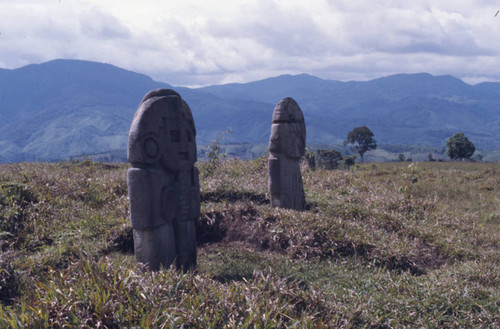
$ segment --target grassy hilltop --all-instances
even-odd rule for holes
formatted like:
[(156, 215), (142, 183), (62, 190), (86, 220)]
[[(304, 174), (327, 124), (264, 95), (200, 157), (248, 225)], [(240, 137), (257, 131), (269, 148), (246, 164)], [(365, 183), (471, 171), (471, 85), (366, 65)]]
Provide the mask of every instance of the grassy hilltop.
[(199, 254), (197, 271), (185, 274), (172, 269), (152, 273), (135, 263), (131, 230), (128, 225), (126, 165), (111, 165), (92, 162), (30, 163), (0, 165), (0, 328), (82, 327), (101, 328), (173, 328), (183, 326), (187, 328), (494, 328), (500, 327), (500, 192), (500, 169), (496, 163), (388, 163), (357, 165), (350, 171), (312, 171), (302, 167), (308, 210), (303, 212), (275, 209), (268, 206), (266, 158), (251, 161), (229, 160), (213, 164), (199, 163), (202, 202), (200, 219), (197, 227)]

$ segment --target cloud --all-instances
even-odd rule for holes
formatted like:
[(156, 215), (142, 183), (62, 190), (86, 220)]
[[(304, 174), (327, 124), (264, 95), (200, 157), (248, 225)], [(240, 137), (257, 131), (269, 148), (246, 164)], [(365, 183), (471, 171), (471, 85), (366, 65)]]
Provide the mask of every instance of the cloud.
[(237, 21), (231, 20), (221, 20), (214, 18), (207, 22), (207, 32), (213, 37), (234, 40), (254, 40), (263, 47), (270, 49), (277, 55), (282, 55), (294, 57), (309, 56), (319, 51), (324, 51), (328, 49), (330, 45), (324, 43), (325, 34), (320, 25), (316, 23), (313, 17), (308, 13), (297, 8), (288, 8), (280, 6), (273, 2), (264, 1), (266, 2), (256, 2), (256, 6), (248, 7), (243, 19)]
[(127, 28), (118, 21), (115, 17), (95, 8), (83, 9), (75, 3), (64, 3), (53, 1), (49, 3), (24, 1), (18, 2), (0, 3), (0, 44), (3, 51), (0, 57), (0, 61), (7, 63), (6, 67), (15, 67), (27, 64), (31, 61), (38, 62), (58, 58), (85, 58), (91, 54), (106, 54), (106, 48), (116, 48), (113, 58), (119, 53), (119, 48), (124, 44), (119, 42), (110, 47), (103, 44), (107, 41), (131, 38)]
[(400, 72), (428, 72), (434, 74), (451, 74), (474, 81), (489, 80), (500, 80), (500, 67), (496, 59), (499, 55), (500, 19), (493, 16), (499, 8), (485, 0), (436, 1), (422, 0), (404, 2), (393, 0), (376, 0), (368, 3), (360, 0), (300, 0), (209, 0), (201, 1), (145, 0), (140, 3), (112, 0), (0, 1), (0, 67), (10, 68), (57, 58), (75, 58), (105, 62), (150, 75), (155, 79), (177, 85), (198, 85), (247, 81), (285, 73), (309, 73), (331, 79), (367, 79)]
[(87, 10), (80, 14), (79, 20), (80, 28), (80, 32), (88, 37), (93, 39), (104, 40), (125, 39), (129, 39), (131, 36), (129, 29), (125, 26), (115, 17), (95, 8)]

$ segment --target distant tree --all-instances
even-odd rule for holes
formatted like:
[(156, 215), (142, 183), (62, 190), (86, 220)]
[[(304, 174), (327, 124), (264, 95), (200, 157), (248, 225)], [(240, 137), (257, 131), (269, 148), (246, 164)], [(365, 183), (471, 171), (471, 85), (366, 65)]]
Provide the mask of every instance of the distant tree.
[(227, 126), (225, 132), (219, 132), (219, 133), (216, 139), (212, 141), (212, 143), (208, 148), (208, 154), (207, 152), (208, 162), (209, 162), (211, 166), (215, 166), (219, 164), (221, 160), (227, 157), (227, 154), (223, 152), (223, 151), (220, 145), (222, 140), (224, 140), (225, 136), (227, 135), (231, 135), (232, 133), (232, 128)]
[(406, 154), (400, 153), (399, 152), (398, 158), (400, 162), (404, 162), (406, 158), (405, 155)]
[(473, 143), (466, 137), (463, 132), (458, 132), (452, 136), (448, 139), (446, 145), (447, 149), (446, 152), (450, 159), (460, 159), (460, 161), (465, 158), (467, 159), (471, 157), (475, 151), (475, 147)]
[(351, 150), (359, 154), (362, 162), (365, 162), (363, 157), (366, 152), (372, 149), (376, 149), (377, 147), (376, 141), (373, 138), (374, 135), (370, 129), (365, 126), (357, 127), (348, 133), (346, 142), (345, 140), (343, 145), (352, 144)]

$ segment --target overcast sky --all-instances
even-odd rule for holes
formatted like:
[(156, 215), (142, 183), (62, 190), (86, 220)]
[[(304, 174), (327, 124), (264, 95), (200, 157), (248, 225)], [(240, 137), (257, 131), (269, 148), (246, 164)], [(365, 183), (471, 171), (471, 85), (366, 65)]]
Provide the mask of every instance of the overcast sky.
[(246, 82), (284, 74), (308, 73), (325, 79), (344, 80), (366, 80), (397, 73), (427, 72), (435, 75), (450, 74), (471, 83), (483, 81), (500, 81), (500, 14), (495, 18), (500, 2), (481, 0), (275, 0), (118, 0), (0, 0), (0, 68), (14, 68), (59, 58), (88, 60), (108, 63), (151, 76), (155, 80), (169, 83), (175, 86), (195, 86), (233, 82)]

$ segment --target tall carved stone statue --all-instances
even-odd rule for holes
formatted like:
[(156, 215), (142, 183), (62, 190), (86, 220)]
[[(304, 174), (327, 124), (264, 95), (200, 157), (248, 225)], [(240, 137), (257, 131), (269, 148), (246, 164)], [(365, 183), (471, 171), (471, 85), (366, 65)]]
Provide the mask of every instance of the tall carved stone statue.
[(305, 147), (306, 129), (303, 114), (298, 104), (291, 98), (285, 98), (278, 103), (274, 110), (273, 115), (269, 148), (269, 178), (268, 182), (272, 206), (276, 207), (299, 210), (305, 210), (305, 200), (299, 162), (305, 151)]
[(175, 262), (176, 266), (185, 271), (196, 266), (196, 250), (195, 221), (200, 215), (200, 193), (198, 171), (194, 165), (197, 159), (195, 136), (196, 132), (191, 110), (186, 102), (175, 91), (167, 89), (151, 90), (141, 102), (130, 127), (128, 146), (128, 160), (132, 165), (127, 174), (130, 205), (130, 218), (133, 231), (135, 254), (137, 261), (149, 265), (150, 269), (157, 270), (162, 266), (167, 267)]

